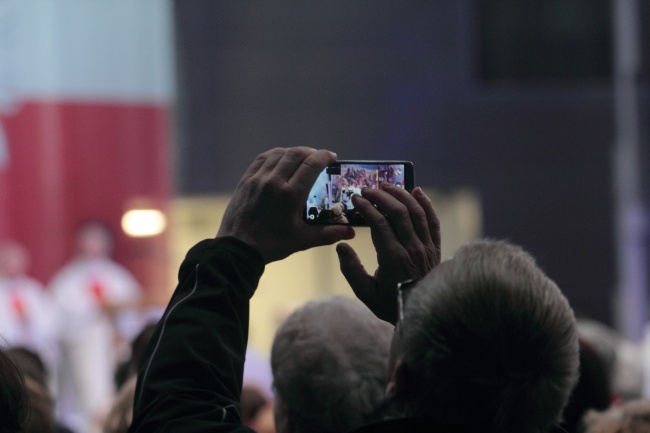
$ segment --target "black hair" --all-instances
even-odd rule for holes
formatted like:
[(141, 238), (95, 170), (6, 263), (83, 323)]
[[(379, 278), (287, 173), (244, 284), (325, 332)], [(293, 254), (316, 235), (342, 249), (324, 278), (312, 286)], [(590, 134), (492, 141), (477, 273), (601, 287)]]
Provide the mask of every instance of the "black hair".
[(28, 414), (28, 399), (23, 376), (19, 369), (3, 349), (0, 350), (0, 433), (17, 433), (22, 431), (24, 422)]

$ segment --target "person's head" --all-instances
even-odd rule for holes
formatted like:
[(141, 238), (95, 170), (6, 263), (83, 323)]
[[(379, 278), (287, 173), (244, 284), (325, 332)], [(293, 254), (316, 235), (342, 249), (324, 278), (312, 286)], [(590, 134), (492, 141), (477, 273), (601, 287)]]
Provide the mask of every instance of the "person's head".
[(10, 240), (0, 241), (0, 277), (12, 278), (23, 275), (27, 272), (30, 264), (30, 257), (26, 248), (17, 242)]
[(268, 402), (262, 391), (260, 391), (257, 387), (248, 385), (243, 385), (240, 400), (240, 408), (243, 424), (249, 426), (254, 426), (255, 418), (268, 403)]
[(136, 337), (131, 341), (131, 354), (125, 361), (118, 365), (115, 371), (114, 377), (116, 388), (121, 388), (127, 380), (133, 376), (137, 375), (138, 369), (145, 354), (146, 349), (155, 331), (157, 323), (151, 322), (143, 327)]
[(345, 432), (361, 425), (377, 420), (384, 396), (390, 342), (393, 332), (393, 326), (378, 319), (358, 300), (341, 297), (335, 297), (328, 300), (308, 303), (289, 316), (277, 331), (273, 344), (271, 356), (274, 389), (276, 394), (276, 428), (279, 433), (294, 433)]
[(110, 411), (104, 421), (102, 433), (127, 433), (128, 430), (133, 420), (133, 409), (137, 377), (133, 376), (126, 381), (116, 394)]
[(16, 367), (23, 378), (23, 382), (28, 410), (25, 411), (21, 433), (54, 433), (56, 426), (54, 412), (54, 402), (49, 392), (47, 382), (47, 373), (45, 365), (39, 355), (31, 350), (26, 348), (17, 346), (7, 349), (6, 354)]
[(537, 266), (533, 258), (519, 247), (500, 241), (476, 241), (459, 249), (452, 259), (442, 263), (411, 289), (405, 303), (403, 319), (398, 325), (393, 350), (394, 367), (388, 389), (389, 397), (401, 406), (405, 415), (428, 418), (443, 424), (455, 425), (482, 432), (545, 432), (560, 416), (577, 378), (579, 363), (578, 338), (574, 315), (566, 299), (555, 284)]
[(85, 258), (97, 258), (108, 257), (112, 253), (113, 243), (113, 236), (110, 229), (101, 222), (92, 221), (84, 224), (76, 231), (76, 251), (79, 256)]
[(21, 433), (55, 433), (56, 429), (56, 424), (54, 412), (54, 402), (47, 388), (29, 376), (25, 376), (25, 388), (27, 393), (29, 409), (27, 413)]
[(7, 354), (25, 377), (30, 378), (44, 387), (48, 387), (48, 372), (44, 362), (39, 354), (33, 350), (22, 346), (14, 346), (6, 350)]
[(587, 410), (605, 410), (610, 406), (613, 395), (610, 388), (609, 377), (605, 364), (599, 355), (590, 344), (580, 338), (580, 373), (578, 381), (563, 412), (562, 422), (551, 429), (548, 433), (576, 433), (580, 431), (582, 419)]
[(9, 356), (5, 353), (4, 349), (0, 348), (0, 433), (14, 433), (21, 432), (24, 426), (26, 418), (29, 412), (29, 399), (22, 374)]

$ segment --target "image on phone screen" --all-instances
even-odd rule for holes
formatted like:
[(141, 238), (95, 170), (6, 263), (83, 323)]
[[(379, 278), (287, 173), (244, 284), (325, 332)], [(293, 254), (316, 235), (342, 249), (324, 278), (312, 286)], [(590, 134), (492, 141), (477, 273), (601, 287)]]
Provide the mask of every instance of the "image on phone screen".
[(412, 185), (408, 185), (406, 181), (405, 168), (406, 163), (374, 163), (370, 162), (358, 163), (342, 163), (331, 165), (321, 172), (310, 192), (307, 201), (305, 216), (307, 222), (317, 224), (336, 224), (367, 225), (360, 213), (354, 209), (352, 198), (353, 194), (360, 194), (363, 187), (378, 189), (385, 181), (402, 188), (412, 189)]

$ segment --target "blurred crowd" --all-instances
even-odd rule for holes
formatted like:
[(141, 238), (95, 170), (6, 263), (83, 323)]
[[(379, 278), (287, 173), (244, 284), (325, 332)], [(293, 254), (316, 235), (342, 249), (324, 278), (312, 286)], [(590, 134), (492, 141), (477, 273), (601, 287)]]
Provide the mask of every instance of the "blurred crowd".
[[(18, 242), (10, 240), (0, 241), (0, 332), (1, 344), (23, 372), (31, 395), (38, 400), (41, 411), (54, 421), (57, 431), (79, 433), (100, 432), (115, 399), (134, 385), (128, 380), (136, 374), (137, 362), (150, 331), (150, 322), (156, 322), (162, 312), (142, 304), (142, 288), (130, 272), (111, 259), (113, 240), (112, 232), (100, 222), (88, 222), (78, 229), (75, 239), (75, 256), (59, 270), (45, 286), (29, 275), (30, 255), (28, 250)], [(37, 431), (48, 431), (41, 425)]]

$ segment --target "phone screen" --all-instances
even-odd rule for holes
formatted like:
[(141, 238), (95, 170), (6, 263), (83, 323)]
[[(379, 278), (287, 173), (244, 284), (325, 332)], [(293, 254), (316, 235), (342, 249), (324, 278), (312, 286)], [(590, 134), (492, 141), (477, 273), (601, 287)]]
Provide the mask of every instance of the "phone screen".
[(319, 224), (335, 224), (368, 225), (358, 211), (355, 211), (351, 198), (355, 194), (360, 194), (363, 187), (378, 189), (385, 181), (411, 191), (413, 187), (413, 176), (412, 163), (404, 161), (342, 161), (328, 167), (320, 173), (308, 196), (305, 212), (305, 220), (310, 223)]

